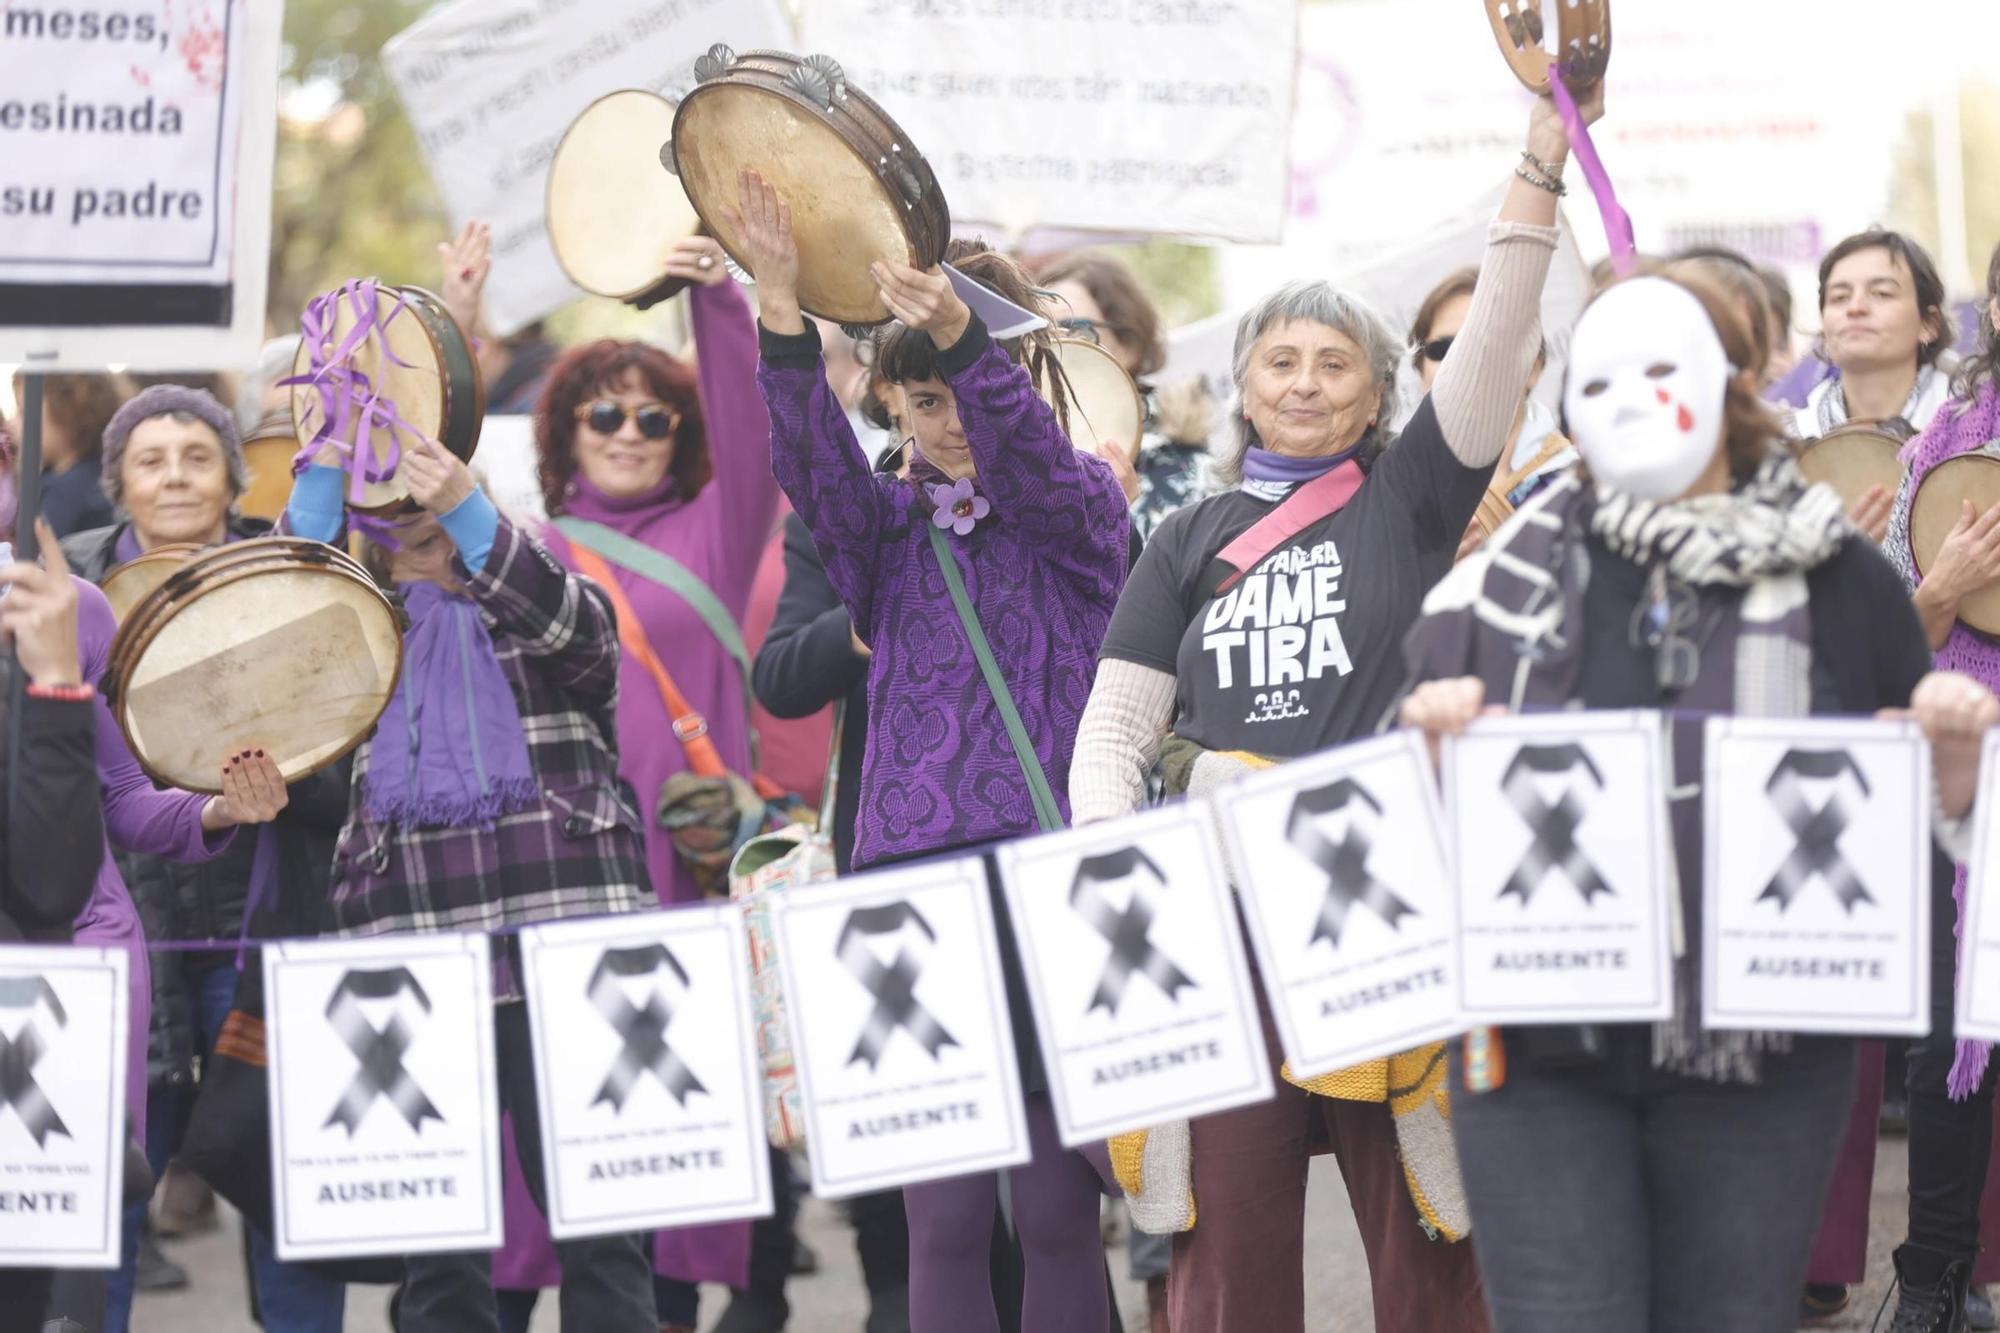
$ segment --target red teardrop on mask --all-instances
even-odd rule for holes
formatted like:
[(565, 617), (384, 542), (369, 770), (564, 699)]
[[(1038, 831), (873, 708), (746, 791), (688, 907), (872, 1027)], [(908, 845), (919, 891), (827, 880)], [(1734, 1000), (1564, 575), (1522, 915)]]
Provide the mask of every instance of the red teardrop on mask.
[(1670, 401), (1670, 397), (1667, 391), (1663, 388), (1656, 388), (1656, 395), (1658, 402), (1662, 405), (1667, 405)]
[(1678, 408), (1677, 421), (1680, 430), (1684, 433), (1691, 432), (1694, 426), (1694, 419), (1690, 411), (1684, 404)]

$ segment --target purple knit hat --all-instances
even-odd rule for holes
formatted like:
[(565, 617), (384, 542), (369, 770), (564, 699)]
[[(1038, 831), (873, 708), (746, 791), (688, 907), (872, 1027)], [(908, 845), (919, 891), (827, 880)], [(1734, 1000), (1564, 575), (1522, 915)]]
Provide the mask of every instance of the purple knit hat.
[(177, 413), (187, 413), (210, 427), (221, 442), (233, 497), (240, 496), (247, 485), (247, 473), (235, 415), (207, 391), (183, 385), (159, 384), (147, 388), (122, 405), (103, 431), (101, 485), (111, 502), (122, 510), (122, 485), (120, 472), (122, 453), (133, 430), (144, 421)]

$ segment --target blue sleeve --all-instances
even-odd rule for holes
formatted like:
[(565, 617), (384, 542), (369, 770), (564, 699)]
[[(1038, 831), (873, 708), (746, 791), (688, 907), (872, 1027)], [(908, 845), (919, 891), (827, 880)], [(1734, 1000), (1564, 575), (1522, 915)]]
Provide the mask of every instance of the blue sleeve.
[(483, 570), (494, 543), (499, 523), (498, 512), (488, 497), (475, 488), (469, 495), (451, 510), (439, 516), (439, 521), (451, 538), (468, 570), (476, 575)]
[(297, 477), (287, 504), (287, 527), (298, 536), (321, 542), (333, 542), (339, 537), (344, 518), (344, 486), (347, 474), (340, 468), (313, 465)]

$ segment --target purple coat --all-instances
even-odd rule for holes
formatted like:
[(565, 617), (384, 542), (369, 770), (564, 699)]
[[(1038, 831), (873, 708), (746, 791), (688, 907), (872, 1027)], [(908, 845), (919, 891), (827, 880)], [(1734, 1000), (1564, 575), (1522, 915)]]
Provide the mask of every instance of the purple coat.
[[(74, 926), (76, 944), (124, 947), (130, 956), (126, 1099), (134, 1133), (144, 1142), (147, 1093), (146, 1061), (151, 995), (149, 957), (138, 913), (113, 859), (110, 843), (130, 852), (151, 853), (185, 861), (210, 860), (229, 845), (233, 831), (209, 835), (202, 829), (199, 816), (208, 798), (199, 794), (157, 789), (135, 760), (101, 693), (97, 699), (96, 753), (108, 840), (90, 898)], [(84, 676), (92, 685), (101, 685), (117, 623), (108, 603), (97, 586), (77, 577), (79, 649)]]
[[(871, 721), (862, 771), (853, 860), (855, 867), (1035, 832), (1038, 827), (1025, 778), (930, 548), (933, 505), (917, 484), (873, 472), (826, 378), (811, 325), (798, 337), (763, 334), (764, 364), (759, 377), (772, 420), (772, 470), (812, 534), (829, 577), (873, 651), (867, 688)], [(1044, 401), (975, 317), (964, 336), (936, 359), (951, 388), (991, 513), (966, 536), (948, 535), (954, 561), (1066, 820), (1068, 771), (1078, 724), (1093, 683), (1096, 657), (1124, 581), (1130, 526), (1125, 497), (1108, 464), (1073, 447)]]

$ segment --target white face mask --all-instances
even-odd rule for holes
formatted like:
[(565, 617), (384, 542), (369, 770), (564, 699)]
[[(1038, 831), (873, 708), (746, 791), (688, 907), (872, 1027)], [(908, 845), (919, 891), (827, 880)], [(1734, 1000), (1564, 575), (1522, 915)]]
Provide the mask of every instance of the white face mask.
[(1701, 302), (1687, 289), (1661, 278), (1638, 278), (1612, 287), (1587, 309), (1575, 329), (1563, 402), (1572, 438), (1593, 476), (1605, 487), (1645, 501), (1665, 502), (1683, 495), (1710, 465), (1722, 443), (1726, 391), (1733, 368)]

